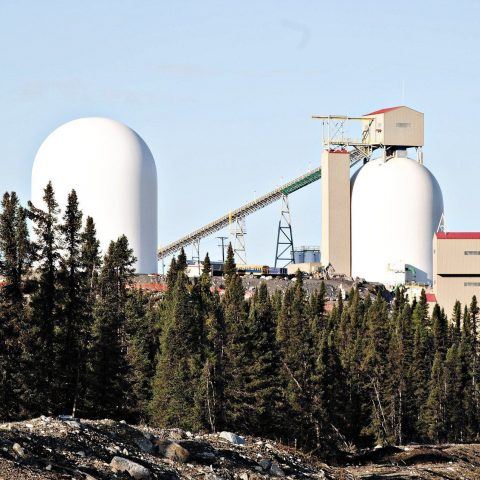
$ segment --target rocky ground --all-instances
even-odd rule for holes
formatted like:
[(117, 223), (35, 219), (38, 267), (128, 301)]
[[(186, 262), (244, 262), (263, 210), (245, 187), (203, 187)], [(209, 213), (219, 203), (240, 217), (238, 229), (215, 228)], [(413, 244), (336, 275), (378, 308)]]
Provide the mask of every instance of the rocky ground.
[(358, 479), (428, 479), (467, 480), (480, 479), (480, 445), (460, 445), (392, 447), (362, 452), (337, 461), (335, 466), (325, 464), (315, 458), (271, 441), (248, 437), (244, 438), (229, 432), (196, 435), (179, 430), (164, 430), (135, 426), (109, 420), (93, 421), (63, 417), (59, 418), (41, 417), (33, 420), (0, 424), (0, 479), (163, 479), (250, 480), (272, 478), (351, 480)]

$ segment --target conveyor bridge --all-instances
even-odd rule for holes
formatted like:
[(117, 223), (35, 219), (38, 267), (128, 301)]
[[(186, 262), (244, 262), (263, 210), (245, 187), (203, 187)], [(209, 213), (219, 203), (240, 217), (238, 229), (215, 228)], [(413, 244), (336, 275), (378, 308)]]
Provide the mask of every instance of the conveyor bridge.
[[(301, 176), (294, 179), (266, 194), (252, 201), (247, 203), (223, 216), (165, 246), (158, 249), (158, 258), (162, 259), (189, 245), (194, 244), (204, 238), (224, 228), (238, 219), (244, 218), (272, 203), (281, 199), (283, 195), (288, 195), (320, 179), (321, 177), (321, 167), (317, 167)], [(362, 160), (368, 160), (371, 153), (359, 148), (355, 148), (350, 154), (350, 166), (352, 167)]]

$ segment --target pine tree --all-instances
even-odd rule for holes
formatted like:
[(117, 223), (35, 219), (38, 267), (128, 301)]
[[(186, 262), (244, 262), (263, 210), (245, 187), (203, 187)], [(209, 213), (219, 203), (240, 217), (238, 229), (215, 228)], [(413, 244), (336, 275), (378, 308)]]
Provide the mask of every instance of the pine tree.
[(436, 443), (445, 441), (447, 424), (446, 419), (445, 384), (445, 376), (441, 351), (436, 351), (431, 372), (431, 377), (429, 383), (429, 395), (426, 403), (422, 411), (422, 424), (425, 429), (425, 435)]
[(224, 276), (228, 279), (233, 277), (233, 276), (236, 272), (236, 267), (233, 248), (231, 243), (229, 243), (227, 250), (227, 257), (224, 266)]
[(252, 361), (247, 326), (247, 312), (244, 298), (245, 294), (241, 279), (236, 273), (230, 273), (228, 277), (223, 303), (226, 332), (224, 375), (224, 385), (226, 420), (228, 428), (241, 431), (248, 427), (247, 415), (251, 413), (250, 400), (246, 390), (247, 370)]
[(452, 313), (453, 330), (454, 334), (453, 335), (453, 340), (457, 342), (460, 340), (461, 332), (461, 320), (462, 316), (461, 303), (457, 300), (454, 305), (453, 314)]
[(96, 235), (96, 229), (94, 221), (92, 217), (88, 216), (86, 219), (85, 228), (82, 234), (81, 259), (81, 263), (85, 278), (85, 283), (87, 287), (88, 293), (90, 296), (92, 294), (97, 284), (98, 278), (98, 273), (101, 267), (100, 244)]
[(61, 296), (55, 332), (55, 344), (57, 370), (56, 375), (56, 391), (57, 407), (61, 411), (75, 413), (79, 395), (84, 390), (86, 353), (85, 333), (87, 328), (85, 314), (86, 305), (84, 275), (82, 271), (81, 255), (82, 251), (82, 213), (79, 208), (76, 192), (74, 190), (69, 194), (62, 225), (58, 226), (61, 237), (62, 254), (60, 259), (59, 288)]
[(441, 353), (443, 359), (445, 355), (448, 347), (448, 330), (447, 319), (445, 315), (441, 310), (438, 304), (435, 304), (432, 314), (433, 336), (434, 349)]
[(363, 366), (363, 371), (366, 390), (371, 408), (370, 421), (365, 431), (375, 437), (376, 441), (381, 444), (386, 443), (392, 434), (389, 427), (386, 408), (387, 404), (386, 398), (388, 390), (387, 369), (388, 361), (388, 351), (390, 340), (387, 320), (387, 311), (386, 304), (380, 295), (378, 295), (367, 313), (367, 326)]
[(121, 418), (126, 413), (127, 403), (130, 393), (127, 380), (128, 372), (128, 365), (126, 357), (127, 348), (125, 330), (126, 314), (127, 286), (133, 273), (132, 265), (136, 261), (132, 251), (129, 247), (127, 238), (123, 235), (116, 242), (111, 242), (104, 260), (98, 283), (98, 293), (94, 308), (94, 323), (92, 329), (92, 348), (90, 353), (89, 372), (89, 386), (88, 397), (90, 414), (99, 417)]
[(176, 266), (177, 270), (178, 271), (176, 272), (181, 271), (185, 272), (188, 266), (187, 259), (183, 246), (177, 258)]
[(448, 441), (455, 442), (460, 442), (464, 440), (465, 422), (462, 401), (463, 395), (462, 380), (463, 370), (460, 352), (456, 342), (448, 350), (446, 356), (444, 372), (445, 378), (445, 429), (448, 437)]
[(44, 191), (43, 201), (45, 205), (44, 210), (38, 208), (29, 202), (29, 217), (33, 220), (38, 259), (37, 270), (38, 276), (36, 288), (31, 300), (31, 324), (29, 330), (29, 338), (31, 355), (29, 360), (31, 363), (29, 369), (31, 373), (30, 378), (31, 414), (51, 413), (55, 410), (54, 387), (54, 371), (51, 364), (52, 353), (54, 349), (54, 328), (58, 315), (58, 295), (57, 284), (58, 266), (60, 255), (58, 241), (58, 216), (59, 210), (51, 182), (49, 182)]
[(297, 440), (300, 445), (316, 445), (318, 437), (312, 415), (311, 405), (312, 395), (312, 386), (315, 368), (315, 361), (313, 345), (313, 334), (310, 323), (307, 318), (307, 306), (301, 273), (297, 272), (295, 285), (285, 293), (284, 301), (278, 324), (278, 337), (282, 361), (281, 375), (283, 380), (285, 402), (284, 415), (295, 415), (296, 421), (289, 433)]
[(158, 348), (158, 331), (156, 326), (157, 314), (154, 301), (140, 290), (136, 291), (128, 297), (126, 308), (126, 325), (125, 329), (127, 338), (127, 359), (129, 367), (128, 381), (131, 388), (131, 396), (129, 404), (129, 418), (136, 422), (141, 421), (145, 422), (148, 418), (148, 406), (151, 399), (151, 385), (155, 371), (155, 359)]
[(280, 395), (279, 388), (279, 363), (278, 348), (276, 344), (276, 328), (266, 284), (263, 281), (257, 289), (251, 302), (248, 323), (248, 333), (251, 350), (252, 363), (248, 369), (246, 390), (251, 402), (250, 406), (252, 410), (248, 418), (248, 430), (253, 434), (273, 437), (279, 430), (279, 415), (278, 417)]
[(205, 338), (204, 365), (202, 373), (201, 388), (205, 404), (205, 423), (209, 426), (210, 430), (215, 432), (223, 428), (227, 428), (225, 396), (225, 350), (227, 339), (227, 335), (223, 309), (220, 300), (218, 293), (212, 294), (212, 301), (205, 320)]
[(25, 367), (24, 363), (26, 330), (28, 326), (24, 293), (25, 289), (25, 278), (29, 271), (32, 259), (32, 251), (26, 224), (26, 211), (20, 206), (16, 193), (4, 193), (2, 201), (2, 212), (0, 216), (0, 273), (5, 283), (0, 290), (0, 419), (7, 420), (17, 418), (28, 413), (28, 405), (25, 405), (26, 389)]
[(211, 274), (211, 270), (212, 268), (211, 263), (208, 252), (207, 253), (204, 260), (203, 265), (202, 273), (206, 275), (210, 275)]
[(179, 270), (172, 297), (173, 306), (169, 310), (169, 317), (162, 333), (160, 353), (158, 359), (153, 384), (153, 396), (150, 406), (151, 419), (155, 425), (162, 427), (178, 427), (188, 429), (197, 430), (202, 427), (202, 414), (199, 410), (196, 398), (200, 391), (199, 381), (201, 374), (199, 343), (199, 326), (195, 321), (188, 289), (188, 279), (183, 271)]

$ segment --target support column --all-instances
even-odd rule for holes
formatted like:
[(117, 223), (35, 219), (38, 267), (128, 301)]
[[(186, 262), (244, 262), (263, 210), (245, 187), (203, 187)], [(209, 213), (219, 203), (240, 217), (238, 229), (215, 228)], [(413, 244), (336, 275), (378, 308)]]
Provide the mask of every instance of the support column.
[(336, 272), (351, 276), (351, 241), (350, 218), (350, 157), (348, 152), (323, 150), (321, 163), (322, 169), (322, 235), (321, 262), (326, 268), (330, 263)]

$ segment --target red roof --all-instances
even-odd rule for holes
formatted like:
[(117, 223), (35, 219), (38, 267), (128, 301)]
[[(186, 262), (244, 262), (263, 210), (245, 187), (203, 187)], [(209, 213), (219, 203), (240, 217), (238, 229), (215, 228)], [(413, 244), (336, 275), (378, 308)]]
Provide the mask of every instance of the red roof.
[(167, 290), (167, 285), (164, 283), (134, 283), (130, 285), (130, 287), (131, 288), (142, 290), (160, 292), (166, 292)]
[(480, 232), (437, 232), (435, 236), (439, 239), (480, 239)]
[(364, 115), (365, 116), (375, 115), (384, 113), (397, 109), (404, 107), (402, 106), (397, 106), (395, 107), (391, 107), (378, 110), (372, 112)]
[(428, 303), (437, 303), (437, 300), (435, 294), (431, 293), (426, 293), (426, 299)]

